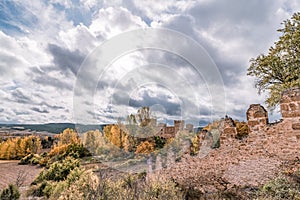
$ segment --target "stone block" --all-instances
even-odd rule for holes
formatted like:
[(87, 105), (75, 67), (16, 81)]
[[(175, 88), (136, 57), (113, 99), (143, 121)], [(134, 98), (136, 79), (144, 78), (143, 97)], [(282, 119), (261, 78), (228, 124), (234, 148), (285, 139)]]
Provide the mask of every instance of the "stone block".
[(260, 123), (257, 121), (248, 121), (248, 126), (252, 127), (258, 125)]
[(237, 131), (235, 127), (231, 127), (229, 128), (225, 128), (224, 130), (224, 134), (227, 135), (236, 135), (237, 133)]
[(290, 103), (291, 101), (291, 99), (287, 96), (283, 96), (280, 101), (280, 104), (285, 103)]
[(266, 113), (262, 111), (258, 111), (254, 113), (254, 118), (260, 118), (267, 117), (265, 115)]
[(300, 130), (300, 123), (294, 123), (293, 125), (292, 123), (292, 128), (295, 130)]
[(293, 103), (290, 103), (289, 106), (291, 111), (296, 111), (297, 109), (297, 104)]
[(266, 125), (267, 123), (267, 119), (265, 118), (261, 119), (259, 119), (259, 123), (262, 125)]
[(292, 101), (296, 101), (300, 102), (300, 95), (299, 94), (296, 96), (292, 96), (291, 99)]
[(286, 104), (281, 104), (280, 107), (281, 111), (288, 111), (289, 110), (289, 106)]

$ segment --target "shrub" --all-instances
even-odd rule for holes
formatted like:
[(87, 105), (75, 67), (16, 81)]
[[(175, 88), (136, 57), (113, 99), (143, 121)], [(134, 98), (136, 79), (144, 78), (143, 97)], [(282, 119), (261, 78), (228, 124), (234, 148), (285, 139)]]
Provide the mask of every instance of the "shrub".
[(50, 181), (60, 181), (65, 180), (70, 172), (77, 167), (79, 167), (79, 160), (77, 160), (71, 157), (67, 157), (66, 159), (60, 162), (61, 161), (57, 161), (51, 164), (48, 169), (43, 170), (39, 175), (34, 181), (33, 184), (36, 184), (42, 182), (43, 180)]
[(28, 164), (35, 165), (39, 164), (41, 158), (40, 157), (38, 154), (34, 154), (32, 153), (30, 154), (29, 154), (21, 159), (18, 164), (21, 165), (26, 165)]
[[(263, 186), (260, 192), (260, 196), (264, 198), (277, 200), (282, 199), (300, 199), (300, 192), (299, 187), (300, 189), (300, 184), (297, 180), (293, 179), (294, 175), (294, 174), (289, 175), (291, 176), (286, 176), (282, 175), (271, 181)], [(294, 173), (298, 173), (300, 172), (296, 172)]]
[(235, 121), (236, 129), (237, 129), (237, 133), (236, 138), (239, 139), (243, 139), (243, 138), (248, 136), (249, 132), (249, 130), (248, 126), (246, 122), (241, 122)]
[(193, 136), (195, 137), (191, 139), (191, 143), (190, 152), (191, 155), (197, 155), (200, 149), (199, 142), (199, 138), (197, 134), (196, 136)]
[(74, 182), (69, 188), (63, 191), (61, 195), (58, 199), (81, 199), (85, 200), (94, 199), (113, 199), (117, 200), (128, 199), (140, 199), (147, 200), (154, 199), (161, 200), (170, 199), (174, 200), (179, 199), (183, 199), (183, 194), (174, 182), (168, 180), (160, 179), (145, 181), (145, 174), (139, 175), (129, 175), (124, 177), (123, 179), (115, 180), (114, 181), (108, 178), (100, 178), (93, 173), (93, 172), (89, 170), (84, 172), (79, 179)]
[(2, 200), (16, 200), (20, 198), (20, 192), (19, 192), (17, 187), (14, 185), (11, 184), (7, 187), (9, 188), (5, 188), (1, 193), (0, 198)]
[(165, 139), (162, 138), (158, 136), (156, 136), (154, 137), (155, 143), (155, 147), (156, 149), (160, 149), (163, 148), (166, 142)]

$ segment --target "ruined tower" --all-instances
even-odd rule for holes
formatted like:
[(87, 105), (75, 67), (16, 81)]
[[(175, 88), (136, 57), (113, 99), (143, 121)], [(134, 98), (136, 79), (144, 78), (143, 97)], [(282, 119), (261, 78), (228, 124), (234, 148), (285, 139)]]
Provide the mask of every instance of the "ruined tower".
[(247, 114), (247, 118), (249, 130), (250, 133), (255, 131), (259, 131), (264, 129), (263, 128), (268, 124), (268, 113), (266, 109), (262, 106), (259, 104), (251, 104), (246, 114)]
[(179, 131), (182, 131), (183, 130), (185, 125), (185, 121), (183, 120), (174, 120), (175, 134)]

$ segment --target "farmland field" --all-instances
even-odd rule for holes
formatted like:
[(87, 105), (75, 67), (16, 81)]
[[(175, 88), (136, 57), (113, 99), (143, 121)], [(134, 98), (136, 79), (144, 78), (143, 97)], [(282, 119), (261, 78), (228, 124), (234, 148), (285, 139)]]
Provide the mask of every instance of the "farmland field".
[(18, 165), (18, 161), (8, 161), (0, 160), (0, 191), (5, 188), (8, 184), (13, 183), (11, 184), (16, 184), (18, 177), (19, 179), (18, 183), (20, 187), (29, 186), (30, 184), (38, 174), (42, 168), (38, 167), (39, 166), (22, 165)]

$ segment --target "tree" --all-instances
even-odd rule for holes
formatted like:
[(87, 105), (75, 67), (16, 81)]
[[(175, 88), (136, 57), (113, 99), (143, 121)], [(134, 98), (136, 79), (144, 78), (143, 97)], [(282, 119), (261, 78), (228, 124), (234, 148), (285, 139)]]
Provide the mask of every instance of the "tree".
[(153, 152), (154, 150), (154, 148), (155, 144), (151, 142), (147, 141), (145, 141), (138, 145), (135, 153), (138, 154), (148, 154)]
[(100, 146), (102, 145), (103, 141), (102, 135), (99, 130), (94, 130), (96, 131), (89, 131), (85, 133), (84, 134), (83, 143), (86, 148), (88, 148), (91, 153), (95, 153)]
[(67, 128), (67, 129), (64, 130), (63, 133), (59, 134), (58, 136), (59, 140), (58, 145), (62, 145), (75, 144), (80, 144), (81, 142), (81, 141), (76, 131), (72, 129)]
[(282, 34), (277, 42), (275, 42), (275, 45), (270, 48), (267, 55), (262, 54), (257, 57), (250, 60), (251, 65), (248, 69), (248, 75), (256, 77), (256, 83), (255, 85), (259, 93), (266, 91), (270, 93), (266, 100), (266, 103), (269, 109), (273, 110), (279, 102), (281, 98), (281, 93), (285, 90), (296, 86), (300, 87), (300, 18), (300, 13), (295, 13), (291, 18), (283, 22), (284, 28), (277, 30)]

